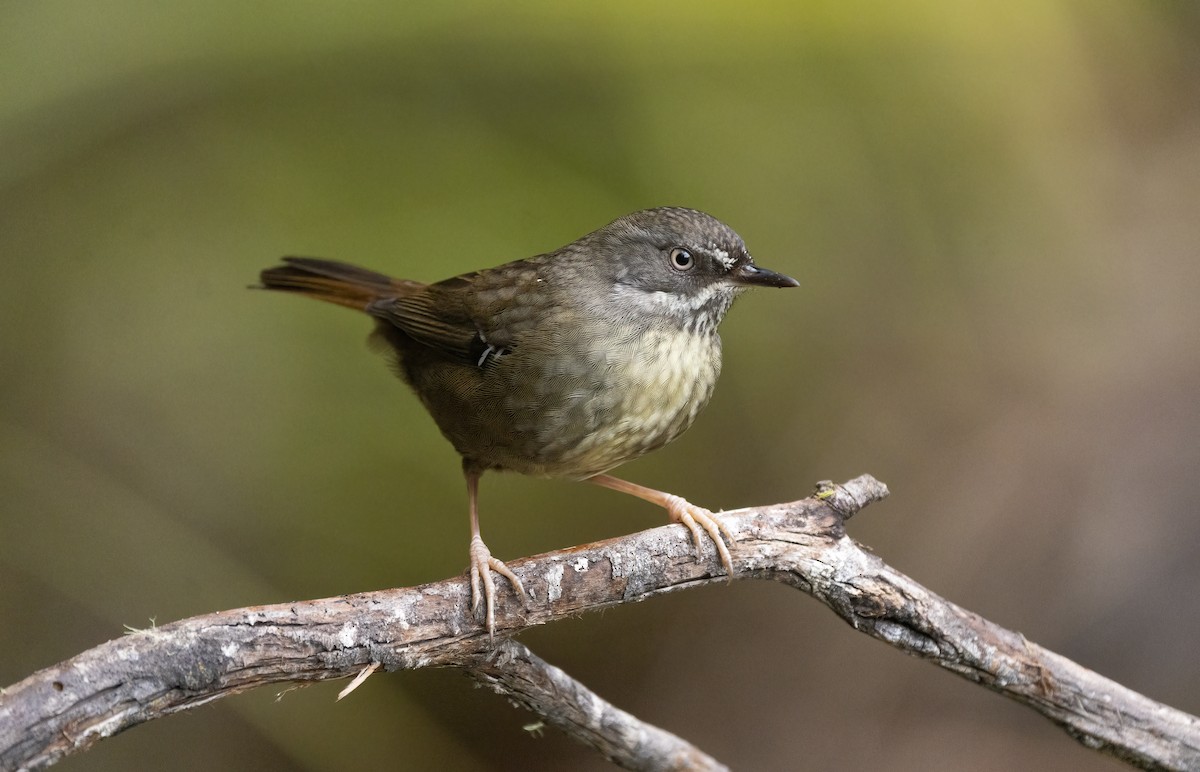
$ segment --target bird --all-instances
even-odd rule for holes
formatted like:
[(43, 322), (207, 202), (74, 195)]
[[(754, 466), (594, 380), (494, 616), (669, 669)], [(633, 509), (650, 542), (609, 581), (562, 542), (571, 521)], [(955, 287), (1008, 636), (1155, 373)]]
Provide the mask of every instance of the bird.
[(461, 457), (468, 497), (471, 610), (495, 636), (496, 574), (505, 578), (526, 608), (529, 598), (518, 576), (489, 551), (481, 536), (478, 506), (479, 480), (485, 471), (509, 471), (532, 476), (585, 481), (632, 495), (664, 508), (672, 521), (687, 527), (699, 558), (705, 536), (713, 543), (725, 573), (734, 575), (729, 546), (736, 539), (717, 515), (683, 498), (609, 475), (613, 468), (666, 445), (688, 429), (711, 398), (721, 369), (721, 340), (717, 329), (736, 297), (750, 287), (799, 287), (797, 280), (756, 265), (740, 236), (729, 226), (703, 211), (679, 207), (658, 207), (630, 213), (556, 250), (430, 283), (400, 279), (343, 262), (309, 257), (283, 257), (282, 264), (261, 271), (259, 288), (298, 294), (361, 311), (375, 321), (370, 341), (389, 358), (397, 374), (408, 384)]

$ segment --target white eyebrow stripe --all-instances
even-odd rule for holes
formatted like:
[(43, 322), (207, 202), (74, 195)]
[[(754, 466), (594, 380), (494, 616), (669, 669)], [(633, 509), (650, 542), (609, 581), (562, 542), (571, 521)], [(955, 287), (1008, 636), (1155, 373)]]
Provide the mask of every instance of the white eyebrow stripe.
[(736, 262), (726, 250), (711, 245), (707, 251), (728, 270), (732, 268)]

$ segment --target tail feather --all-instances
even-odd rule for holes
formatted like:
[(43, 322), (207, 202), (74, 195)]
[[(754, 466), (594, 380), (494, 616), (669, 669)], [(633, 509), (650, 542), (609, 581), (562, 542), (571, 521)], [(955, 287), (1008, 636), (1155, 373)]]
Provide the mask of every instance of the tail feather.
[(425, 285), (414, 281), (394, 279), (386, 275), (348, 264), (330, 260), (300, 257), (284, 257), (282, 265), (263, 270), (260, 275), (261, 288), (266, 289), (293, 292), (362, 311), (372, 302), (383, 298), (407, 295)]

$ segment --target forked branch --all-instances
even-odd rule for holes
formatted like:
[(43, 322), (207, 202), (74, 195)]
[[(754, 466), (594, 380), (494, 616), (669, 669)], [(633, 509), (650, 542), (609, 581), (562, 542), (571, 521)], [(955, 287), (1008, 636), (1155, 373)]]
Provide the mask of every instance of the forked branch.
[[(628, 536), (509, 562), (534, 600), (527, 609), (503, 592), (493, 641), (469, 613), (469, 586), (461, 577), (421, 586), (294, 603), (236, 609), (191, 618), (110, 641), (37, 673), (0, 692), (0, 770), (42, 767), (133, 725), (266, 684), (356, 677), (369, 668), (459, 667), (524, 705), (550, 724), (597, 748), (616, 763), (634, 770), (721, 769), (721, 765), (685, 741), (613, 707), (509, 638), (527, 627), (588, 611), (726, 579), (710, 544), (698, 562), (685, 528), (666, 526)], [(736, 577), (781, 581), (819, 599), (857, 629), (1036, 709), (1085, 745), (1147, 769), (1200, 769), (1200, 720), (1146, 698), (951, 603), (886, 565), (845, 535), (844, 520), (888, 493), (882, 484), (867, 475), (838, 486), (823, 482), (815, 496), (797, 502), (732, 511), (721, 515), (738, 540), (732, 550)]]

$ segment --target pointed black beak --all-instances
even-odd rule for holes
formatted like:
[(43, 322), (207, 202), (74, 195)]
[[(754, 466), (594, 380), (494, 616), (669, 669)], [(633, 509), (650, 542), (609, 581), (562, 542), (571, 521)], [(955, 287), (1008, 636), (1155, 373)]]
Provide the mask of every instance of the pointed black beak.
[(732, 277), (735, 283), (746, 286), (756, 286), (786, 288), (799, 286), (799, 282), (791, 277), (763, 268), (747, 262), (735, 269), (732, 273)]

